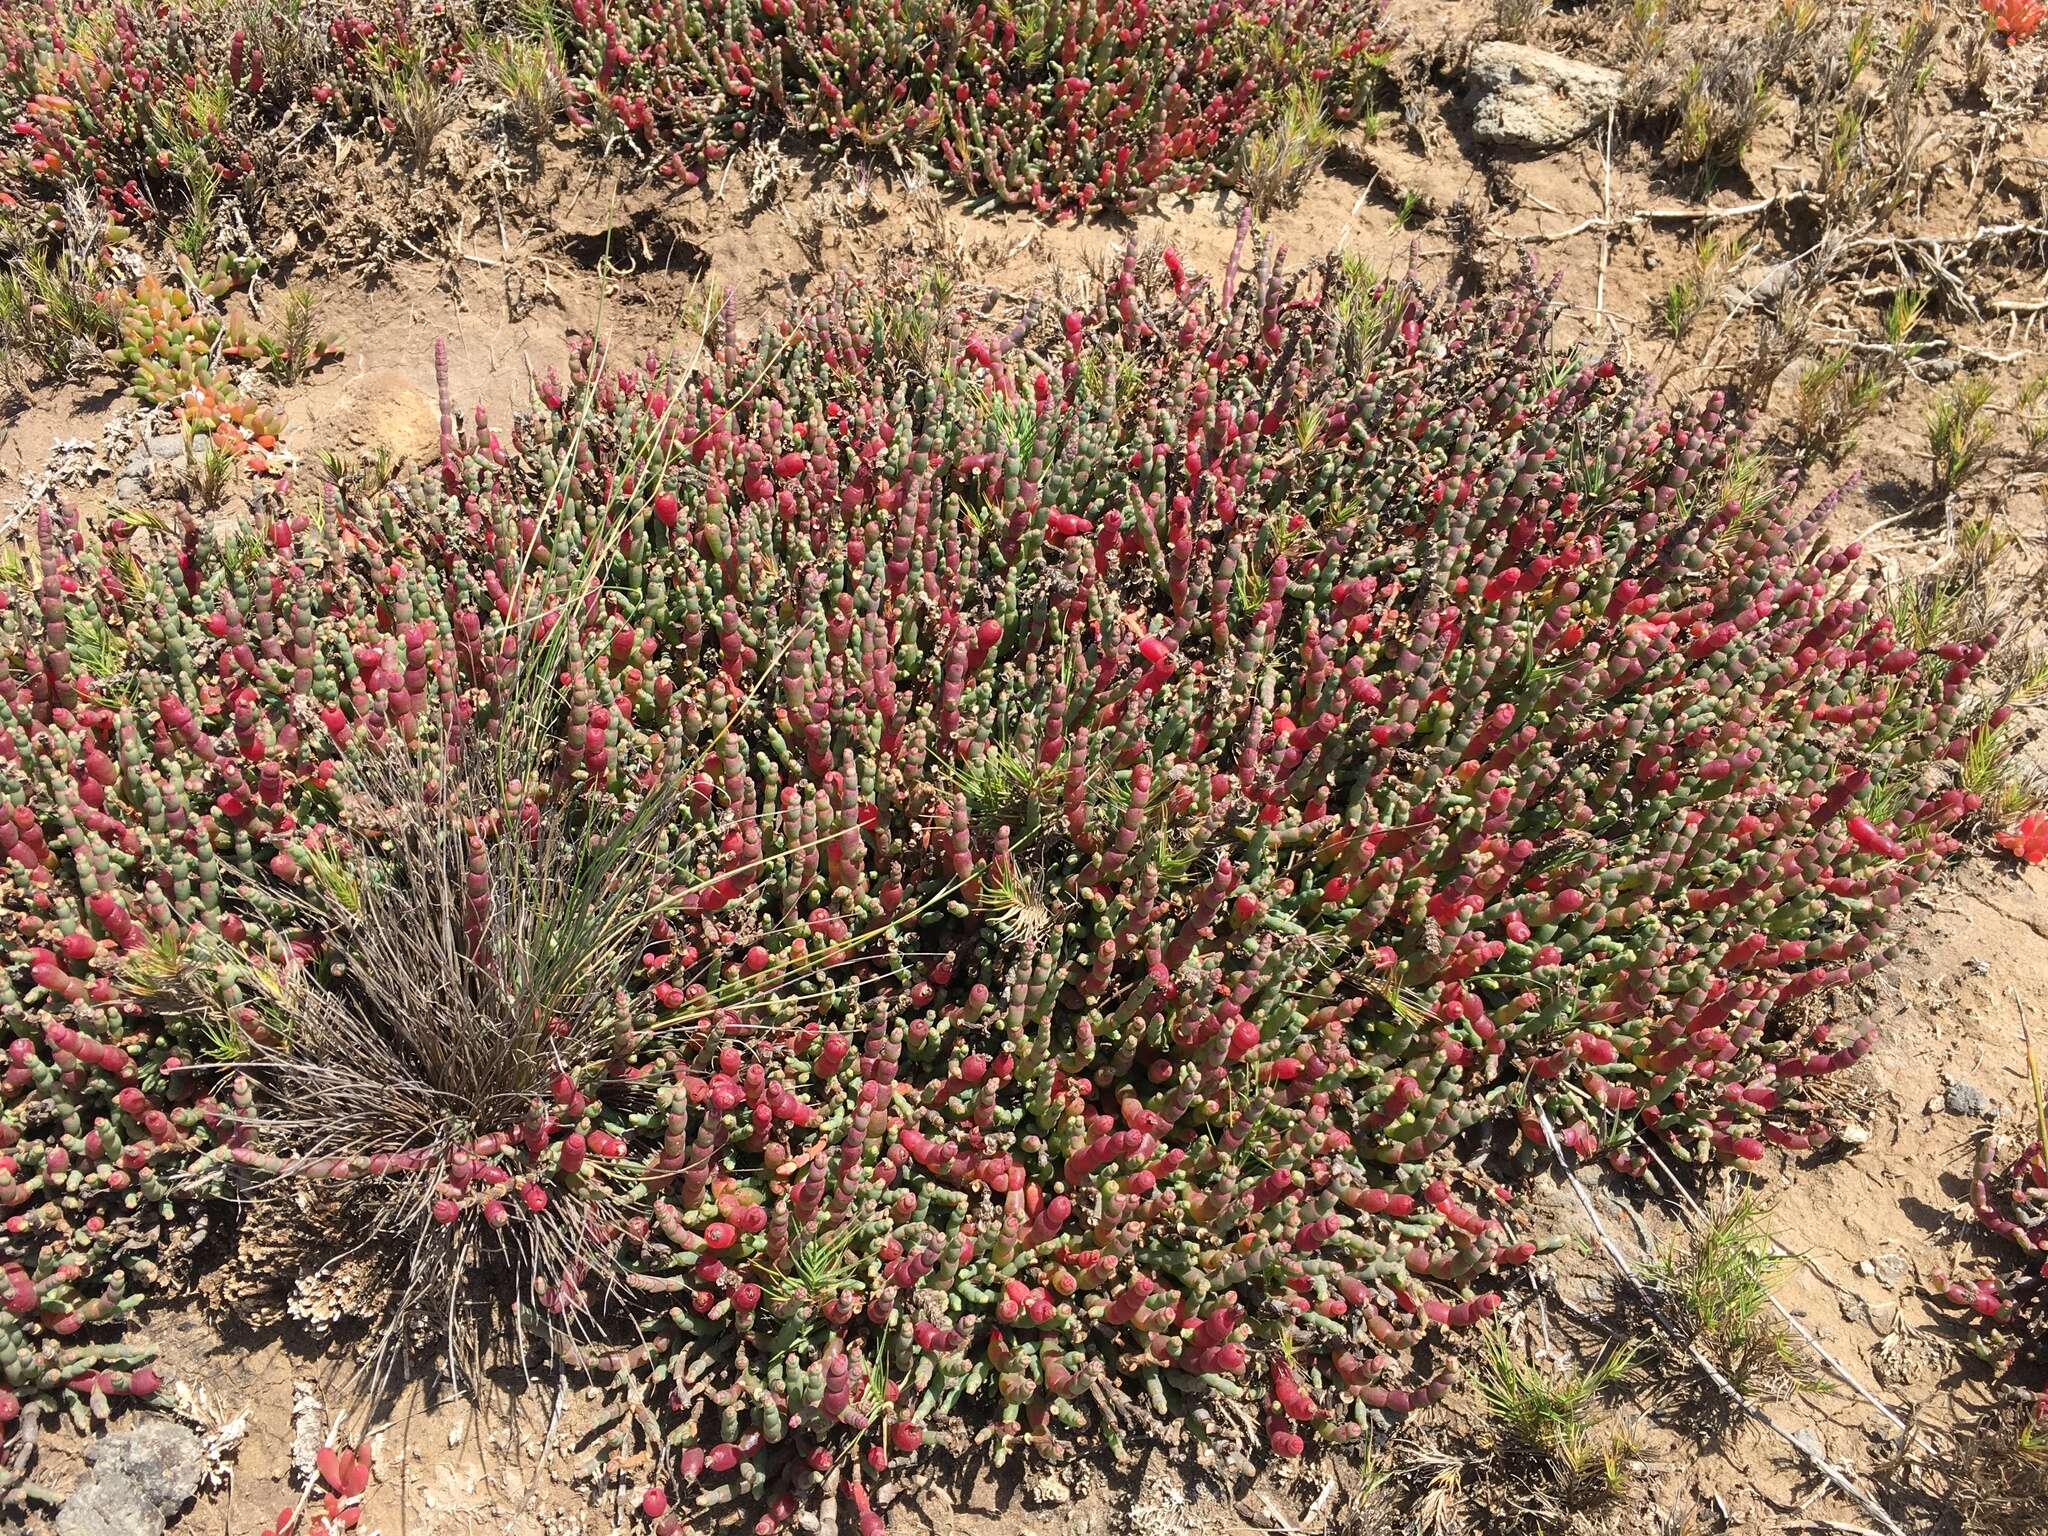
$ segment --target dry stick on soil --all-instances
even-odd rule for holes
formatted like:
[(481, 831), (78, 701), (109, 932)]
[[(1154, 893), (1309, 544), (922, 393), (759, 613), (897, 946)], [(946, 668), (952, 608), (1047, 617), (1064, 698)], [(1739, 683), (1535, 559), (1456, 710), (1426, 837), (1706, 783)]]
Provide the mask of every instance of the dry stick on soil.
[(1599, 232), (1599, 251), (1596, 284), (1596, 314), (1605, 320), (1604, 292), (1610, 256), (1611, 235), (1613, 224), (1612, 179), (1612, 150), (1614, 119), (1614, 109), (1610, 106), (1606, 119), (1603, 146), (1602, 185), (1602, 220)]
[[(1890, 255), (1904, 278), (1904, 251), (1921, 252), (1921, 259), (1942, 279), (1945, 288), (1971, 318), (1977, 318), (1977, 304), (1964, 287), (1959, 276), (1946, 265), (1951, 251), (1970, 249), (1982, 244), (2024, 236), (2048, 243), (2048, 224), (2017, 222), (1979, 226), (1974, 230), (1928, 235), (1883, 235), (1860, 233), (1845, 239), (1830, 253), (1824, 279), (1836, 275), (1854, 257), (1882, 252)], [(1784, 281), (1783, 275), (1824, 249), (1828, 238), (1825, 234), (1815, 244), (1767, 269), (1751, 292), (1752, 296), (1770, 283)]]
[(1612, 233), (1614, 224), (1612, 190), (1614, 108), (1610, 107), (1607, 114), (1603, 144), (1602, 183), (1601, 189), (1603, 221), (1600, 227), (1595, 312), (1597, 319), (1605, 325), (1612, 340), (1619, 341), (1626, 361), (1632, 368), (1634, 360), (1628, 337), (1605, 309), (1605, 289), (1610, 259)]
[(2038, 1145), (2048, 1150), (2048, 1103), (2044, 1103), (2043, 1085), (2032, 1040), (2028, 1013), (2017, 989), (2009, 989), (2019, 1016), (2035, 1114)]
[(1572, 1163), (1566, 1157), (1546, 1111), (1538, 1104), (1536, 1113), (1555, 1161), (1565, 1175), (1602, 1248), (1638, 1295), (1648, 1304), (1659, 1329), (1690, 1356), (1703, 1373), (1743, 1413), (1770, 1430), (1807, 1460), (1826, 1480), (1881, 1523), (1892, 1536), (1906, 1536), (1880, 1504), (1840, 1470), (1827, 1461), (1812, 1445), (1803, 1442), (1744, 1396), (1694, 1341), (1680, 1339), (1658, 1312), (1655, 1296), (1609, 1235)]
[(1635, 210), (1616, 216), (1604, 198), (1603, 214), (1587, 217), (1563, 230), (1519, 235), (1501, 234), (1498, 239), (1513, 244), (1548, 244), (1567, 240), (1588, 232), (1643, 222), (1712, 222), (1761, 214), (1780, 202), (1801, 200), (1803, 193), (1779, 193), (1746, 203), (1722, 207), (1668, 207)]
[[(1879, 1413), (1902, 1434), (1913, 1434), (1912, 1428), (1820, 1344), (1774, 1294), (1767, 1294), (1766, 1299), (1811, 1351), (1846, 1385)], [(1645, 1147), (1692, 1215), (1704, 1217), (1706, 1213), (1654, 1146)], [(1767, 1239), (1774, 1253), (1796, 1261), (1802, 1258), (1772, 1238)], [(1921, 1444), (1932, 1450), (1932, 1445), (1922, 1439)]]

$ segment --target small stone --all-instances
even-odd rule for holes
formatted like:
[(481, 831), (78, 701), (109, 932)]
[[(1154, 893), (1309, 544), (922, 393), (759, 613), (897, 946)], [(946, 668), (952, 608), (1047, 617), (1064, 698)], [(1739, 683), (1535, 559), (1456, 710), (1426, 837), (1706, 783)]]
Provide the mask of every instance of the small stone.
[(1949, 1080), (1944, 1093), (1943, 1108), (1952, 1115), (1985, 1118), (1991, 1116), (1994, 1107), (1988, 1094), (1973, 1084), (1960, 1078)]
[(1467, 61), (1473, 134), (1480, 141), (1537, 149), (1556, 149), (1587, 133), (1618, 105), (1623, 79), (1619, 72), (1540, 50), (1506, 42), (1492, 41), (1475, 45)]
[(157, 460), (175, 460), (184, 458), (186, 450), (186, 439), (181, 432), (153, 434), (147, 441), (147, 453)]
[(134, 1482), (148, 1499), (166, 1511), (177, 1509), (195, 1494), (206, 1471), (204, 1442), (195, 1432), (167, 1418), (149, 1418), (120, 1433), (106, 1436), (87, 1450), (96, 1476), (124, 1476)]
[(1906, 1255), (1896, 1251), (1884, 1251), (1864, 1261), (1858, 1271), (1873, 1276), (1888, 1288), (1896, 1288), (1903, 1277), (1907, 1266)]
[(106, 1436), (87, 1449), (91, 1471), (59, 1509), (54, 1526), (60, 1536), (160, 1536), (170, 1518), (194, 1496), (206, 1472), (205, 1445), (195, 1432), (166, 1418), (150, 1418), (123, 1432)]
[(147, 1499), (137, 1485), (126, 1477), (89, 1477), (62, 1503), (53, 1523), (58, 1536), (161, 1536), (167, 1525), (166, 1515)]

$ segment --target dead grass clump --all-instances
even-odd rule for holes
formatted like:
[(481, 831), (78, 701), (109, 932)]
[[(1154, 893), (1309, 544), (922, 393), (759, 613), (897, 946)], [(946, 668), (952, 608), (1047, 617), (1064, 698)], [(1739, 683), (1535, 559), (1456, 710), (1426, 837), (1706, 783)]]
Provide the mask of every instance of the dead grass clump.
[[(527, 1125), (558, 1095), (562, 1078), (584, 1081), (620, 1048), (619, 991), (639, 958), (651, 916), (680, 882), (673, 799), (654, 795), (637, 810), (575, 814), (521, 797), (515, 781), (499, 784), (488, 763), (463, 762), (442, 779), (397, 755), (355, 763), (344, 790), (344, 816), (363, 853), (309, 859), (303, 904), (343, 958), (329, 982), (289, 969), (275, 977), (265, 1006), (279, 1043), (253, 1053), (269, 1085), (258, 1134), (269, 1149), (303, 1168), (364, 1153), (432, 1151), (413, 1182), (389, 1181), (378, 1224), (411, 1245), (415, 1261), (396, 1311), (444, 1317), (455, 1332), (480, 1274), (509, 1266), (527, 1297), (552, 1293), (570, 1318), (595, 1250), (583, 1234), (610, 1219), (603, 1182), (550, 1190), (547, 1203), (497, 1232), (494, 1253), (476, 1224), (445, 1225), (434, 1218), (437, 1186), (477, 1137)], [(492, 835), (516, 805), (527, 835)]]
[(1310, 180), (1319, 172), (1336, 138), (1325, 112), (1321, 92), (1307, 85), (1298, 85), (1287, 93), (1279, 114), (1271, 126), (1249, 137), (1242, 149), (1238, 172), (1238, 184), (1259, 218), (1296, 204)]
[(1819, 211), (1827, 224), (1864, 226), (1880, 221), (1908, 201), (1936, 135), (1925, 109), (1927, 88), (1934, 69), (1943, 26), (1931, 11), (1908, 17), (1889, 39), (1880, 35), (1876, 16), (1865, 12), (1835, 46), (1819, 44), (1812, 50), (1815, 72), (1803, 129), (1808, 147), (1820, 166)]
[(112, 226), (95, 197), (79, 186), (65, 196), (65, 237), (61, 243), (44, 242), (13, 221), (0, 217), (0, 377), (21, 384), (31, 372), (63, 381), (92, 366), (118, 335), (119, 310), (108, 292), (107, 249), (125, 236)]
[(1625, 73), (1633, 89), (1637, 82), (1648, 81), (1664, 58), (1670, 41), (1671, 26), (1678, 20), (1672, 0), (1625, 0), (1621, 22), (1625, 44)]
[[(241, 960), (224, 940), (175, 935), (132, 956), (123, 985), (159, 1011), (198, 1014), (215, 1060), (261, 1081), (261, 1097), (242, 1110), (251, 1154), (221, 1161), (229, 1185), (247, 1195), (293, 1186), (314, 1202), (339, 1203), (356, 1179), (375, 1178), (381, 1198), (361, 1207), (360, 1242), (405, 1258), (362, 1369), (367, 1390), (379, 1393), (423, 1343), (460, 1379), (474, 1381), (504, 1348), (524, 1353), (534, 1318), (562, 1345), (582, 1341), (618, 1275), (609, 1248), (591, 1235), (617, 1230), (636, 1185), (605, 1170), (597, 1134), (548, 1180), (538, 1155), (557, 1119), (599, 1092), (650, 1115), (660, 1109), (652, 1090), (609, 1077), (634, 1027), (625, 992), (653, 924), (683, 911), (704, 888), (685, 771), (629, 802), (595, 789), (570, 797), (549, 792), (558, 746), (542, 727), (571, 626), (555, 626), (521, 662), (516, 705), (501, 728), (480, 734), (444, 720), (445, 751), (424, 754), (402, 745), (348, 752), (336, 771), (335, 834), (296, 850), (283, 896), (322, 943), (317, 959)], [(776, 979), (769, 973), (709, 989), (706, 1009), (757, 999)], [(513, 1179), (503, 1167), (523, 1145), (536, 1172)], [(484, 1222), (458, 1220), (459, 1202), (481, 1203)]]
[(394, 143), (404, 152), (414, 175), (423, 174), (437, 140), (456, 120), (460, 111), (458, 90), (431, 79), (418, 70), (397, 76), (378, 88), (379, 113)]
[(1549, 12), (1551, 0), (1492, 0), (1490, 11), (1490, 35), (1500, 39), (1517, 42), (1525, 41), (1536, 26)]
[(486, 60), (492, 82), (504, 98), (509, 117), (535, 145), (548, 142), (565, 103), (566, 91), (560, 57), (552, 41), (518, 36), (502, 39), (491, 48)]
[(1736, 388), (1747, 402), (1761, 406), (1786, 368), (1808, 348), (1820, 302), (1827, 288), (1838, 243), (1825, 240), (1813, 252), (1771, 270), (1748, 293), (1755, 317), (1754, 336)]
[(2005, 1411), (1957, 1434), (1948, 1492), (1967, 1536), (2038, 1536), (2048, 1512), (2048, 1420), (2036, 1409), (2023, 1407)]
[(100, 353), (115, 335), (116, 319), (112, 305), (100, 296), (67, 250), (51, 255), (37, 248), (26, 253), (17, 270), (0, 272), (0, 351), (9, 377), (18, 377), (26, 367), (54, 380), (67, 380), (97, 361)]
[(1680, 86), (1676, 126), (1668, 145), (1670, 153), (1682, 164), (1695, 165), (1708, 177), (1721, 170), (1739, 168), (1756, 135), (1775, 111), (1771, 93), (1772, 76), (1750, 39), (1728, 39), (1687, 70)]

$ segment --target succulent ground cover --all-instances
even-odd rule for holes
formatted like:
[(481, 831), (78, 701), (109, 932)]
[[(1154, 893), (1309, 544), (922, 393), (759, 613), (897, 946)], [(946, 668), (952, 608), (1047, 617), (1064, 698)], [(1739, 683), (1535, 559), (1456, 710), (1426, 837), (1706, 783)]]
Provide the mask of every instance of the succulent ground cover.
[[(1971, 1180), (1970, 1207), (1980, 1225), (1996, 1238), (2011, 1243), (2018, 1251), (2018, 1262), (2009, 1272), (1970, 1276), (1937, 1273), (1936, 1280), (1948, 1302), (1971, 1313), (1976, 1328), (1970, 1343), (1983, 1358), (2011, 1365), (2015, 1360), (2048, 1358), (2048, 1165), (2045, 1160), (2037, 1100), (2036, 1133), (2011, 1156), (1996, 1135), (1986, 1135), (1980, 1144)], [(2048, 1390), (2034, 1404), (2037, 1427), (2048, 1426)]]
[(589, 0), (413, 4), (403, 0), (293, 0), (281, 6), (45, 0), (10, 5), (0, 23), (0, 106), (9, 118), (8, 197), (42, 222), (59, 220), (66, 188), (87, 185), (123, 221), (175, 216), (225, 189), (259, 195), (280, 131), (323, 116), (373, 124), (419, 166), (473, 84), (535, 136), (572, 130), (693, 184), (751, 138), (796, 129), (827, 149), (886, 153), (966, 192), (1060, 216), (1141, 205), (1160, 194), (1229, 180), (1246, 140), (1280, 116), (1293, 83), (1336, 122), (1370, 112), (1391, 42), (1381, 29), (1382, 0), (1307, 5), (1295, 0), (1050, 0), (1014, 7), (864, 0), (825, 4), (784, 0)]
[(1298, 1456), (1438, 1397), (1454, 1345), (1550, 1236), (1517, 1209), (1512, 1176), (1556, 1131), (1577, 1154), (1639, 1172), (1646, 1142), (1684, 1163), (1742, 1162), (1828, 1134), (1810, 1085), (1868, 1047), (1807, 1001), (1881, 961), (1886, 922), (1976, 808), (1956, 766), (1996, 718), (1968, 692), (1982, 643), (1905, 644), (1843, 550), (1816, 543), (1826, 508), (1763, 476), (1719, 399), (1661, 412), (1614, 362), (1550, 347), (1543, 291), (1462, 304), (1342, 261), (1291, 273), (1245, 242), (1220, 275), (1131, 252), (1090, 310), (1019, 313), (1008, 331), (842, 281), (748, 346), (721, 329), (689, 357), (620, 360), (589, 349), (507, 428), (444, 408), (440, 465), (391, 487), (280, 507), (234, 537), (44, 512), (0, 615), (0, 1002), (9, 1026), (0, 1180), (8, 1237), (0, 1415), (98, 1411), (157, 1382), (115, 1323), (148, 1295), (161, 1246), (200, 1203), (295, 1181), (407, 1258), (374, 1358), (470, 1372), (497, 1353), (544, 1347), (610, 1386), (606, 1457), (655, 1456), (650, 1520), (732, 1504), (773, 1530), (809, 1507), (879, 1529), (871, 1483), (928, 1439), (1012, 1446), (1186, 1432)]
[(1165, 192), (1296, 179), (1335, 123), (1371, 113), (1388, 51), (1378, 0), (1323, 5), (1069, 0), (1014, 9), (921, 4), (796, 5), (782, 0), (707, 5), (293, 0), (282, 6), (101, 0), (16, 0), (0, 10), (0, 261), (19, 270), (0, 277), (0, 378), (19, 386), (111, 365), (143, 400), (169, 405), (203, 457), (265, 471), (283, 427), (240, 371), (295, 378), (334, 350), (304, 309), (275, 336), (246, 326), (222, 305), (267, 266), (277, 241), (264, 222), (294, 149), (317, 132), (384, 144), (397, 166), (422, 174), (443, 132), (467, 113), (487, 115), (531, 142), (572, 135), (609, 161), (692, 185), (730, 173), (735, 150), (794, 130), (826, 149), (875, 156), (968, 194), (1063, 217), (1144, 206)]

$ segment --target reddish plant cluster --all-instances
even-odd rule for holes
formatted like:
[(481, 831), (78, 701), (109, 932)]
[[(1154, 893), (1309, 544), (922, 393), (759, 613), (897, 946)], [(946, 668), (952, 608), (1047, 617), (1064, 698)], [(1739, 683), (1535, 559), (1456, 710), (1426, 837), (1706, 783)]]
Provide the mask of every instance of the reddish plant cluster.
[(273, 1521), (264, 1527), (258, 1536), (342, 1536), (360, 1525), (363, 1500), (372, 1476), (371, 1453), (367, 1442), (352, 1449), (330, 1445), (324, 1446), (315, 1454), (315, 1488), (322, 1496), (309, 1524), (302, 1524), (312, 1497), (282, 1509)]
[[(1889, 916), (1946, 852), (1973, 799), (1952, 785), (1976, 643), (1913, 651), (1783, 489), (1760, 497), (1720, 402), (1660, 412), (1613, 362), (1551, 351), (1544, 294), (1457, 306), (1339, 262), (1298, 274), (1242, 249), (1218, 282), (1132, 253), (1094, 307), (985, 334), (921, 301), (837, 284), (755, 347), (721, 337), (698, 373), (583, 355), (508, 434), (445, 416), (433, 477), (273, 519), (231, 557), (196, 527), (171, 544), (45, 511), (32, 584), (0, 610), (0, 1001), (14, 1037), (3, 1092), (7, 1226), (47, 1256), (0, 1355), (10, 1388), (61, 1396), (87, 1367), (63, 1325), (177, 1207), (161, 1169), (198, 1158), (222, 1180), (297, 1177), (457, 1268), (517, 1248), (528, 1303), (575, 1365), (628, 1380), (602, 1452), (662, 1456), (655, 1520), (739, 1499), (769, 1532), (815, 1504), (879, 1530), (875, 1475), (971, 1418), (1009, 1448), (1076, 1432), (1154, 1436), (1168, 1417), (1294, 1455), (1435, 1399), (1450, 1379), (1440, 1345), (1495, 1310), (1498, 1281), (1540, 1246), (1493, 1165), (1546, 1114), (1576, 1150), (1634, 1169), (1644, 1137), (1687, 1162), (1746, 1161), (1826, 1135), (1807, 1085), (1869, 1044), (1798, 1001), (1870, 971)], [(558, 848), (577, 849), (590, 919), (533, 905)], [(447, 960), (438, 1010), (402, 1009), (408, 978)]]
[(1992, 30), (2009, 45), (2025, 41), (2032, 37), (2048, 19), (2048, 7), (2044, 7), (2040, 0), (1982, 0), (1982, 6)]
[(1228, 170), (1236, 146), (1277, 112), (1281, 92), (1295, 80), (1318, 85), (1334, 118), (1347, 121), (1369, 107), (1391, 44), (1381, 25), (1383, 0), (1314, 5), (1295, 0), (1070, 0), (1022, 11), (947, 3), (877, 4), (869, 0), (723, 0), (716, 4), (668, 5), (659, 0), (569, 0), (571, 77), (583, 113), (612, 122), (656, 147), (673, 146), (663, 171), (689, 182), (765, 123), (788, 122), (829, 147), (919, 155), (964, 192), (1059, 215), (1141, 206), (1160, 192), (1204, 187)]
[[(1984, 1229), (2016, 1245), (2023, 1257), (2012, 1274), (1968, 1279), (1937, 1274), (1936, 1281), (1949, 1303), (1969, 1311), (1978, 1329), (1972, 1342), (1983, 1357), (2009, 1364), (2023, 1358), (2048, 1364), (2048, 1158), (2038, 1137), (2030, 1141), (2002, 1168), (1998, 1137), (1985, 1137), (1972, 1175), (1971, 1205)], [(2048, 1388), (2036, 1401), (2036, 1418), (2048, 1425)]]
[(2048, 816), (2037, 812), (2022, 817), (2010, 827), (1995, 834), (1995, 841), (2022, 862), (2037, 865), (2048, 859)]
[(444, 80), (461, 72), (461, 38), (441, 5), (381, 0), (365, 21), (343, 5), (230, 8), (165, 0), (12, 0), (0, 10), (0, 111), (7, 119), (0, 208), (27, 211), (38, 226), (60, 231), (66, 222), (65, 194), (75, 186), (91, 190), (105, 210), (124, 223), (145, 228), (165, 210), (185, 205), (195, 171), (235, 190), (258, 172), (268, 130), (295, 112), (359, 113), (375, 100), (378, 86), (409, 71)]
[[(624, 133), (647, 149), (665, 174), (693, 183), (747, 139), (797, 128), (825, 147), (914, 158), (961, 190), (1057, 216), (1136, 207), (1165, 191), (1204, 187), (1230, 174), (1237, 145), (1277, 114), (1284, 91), (1296, 81), (1319, 87), (1331, 117), (1346, 122), (1369, 108), (1389, 50), (1381, 0), (1072, 0), (1026, 9), (896, 0), (571, 0), (555, 9), (536, 68), (560, 81), (566, 122)], [(30, 203), (51, 224), (61, 224), (64, 190), (88, 185), (116, 217), (138, 225), (186, 198), (185, 156), (196, 153), (229, 188), (248, 181), (265, 155), (268, 130), (299, 112), (374, 118), (394, 83), (454, 89), (470, 75), (476, 38), (515, 28), (510, 6), (446, 7), (391, 0), (302, 12), (225, 13), (214, 7), (35, 0), (0, 13), (0, 105), (10, 121), (9, 201)]]

